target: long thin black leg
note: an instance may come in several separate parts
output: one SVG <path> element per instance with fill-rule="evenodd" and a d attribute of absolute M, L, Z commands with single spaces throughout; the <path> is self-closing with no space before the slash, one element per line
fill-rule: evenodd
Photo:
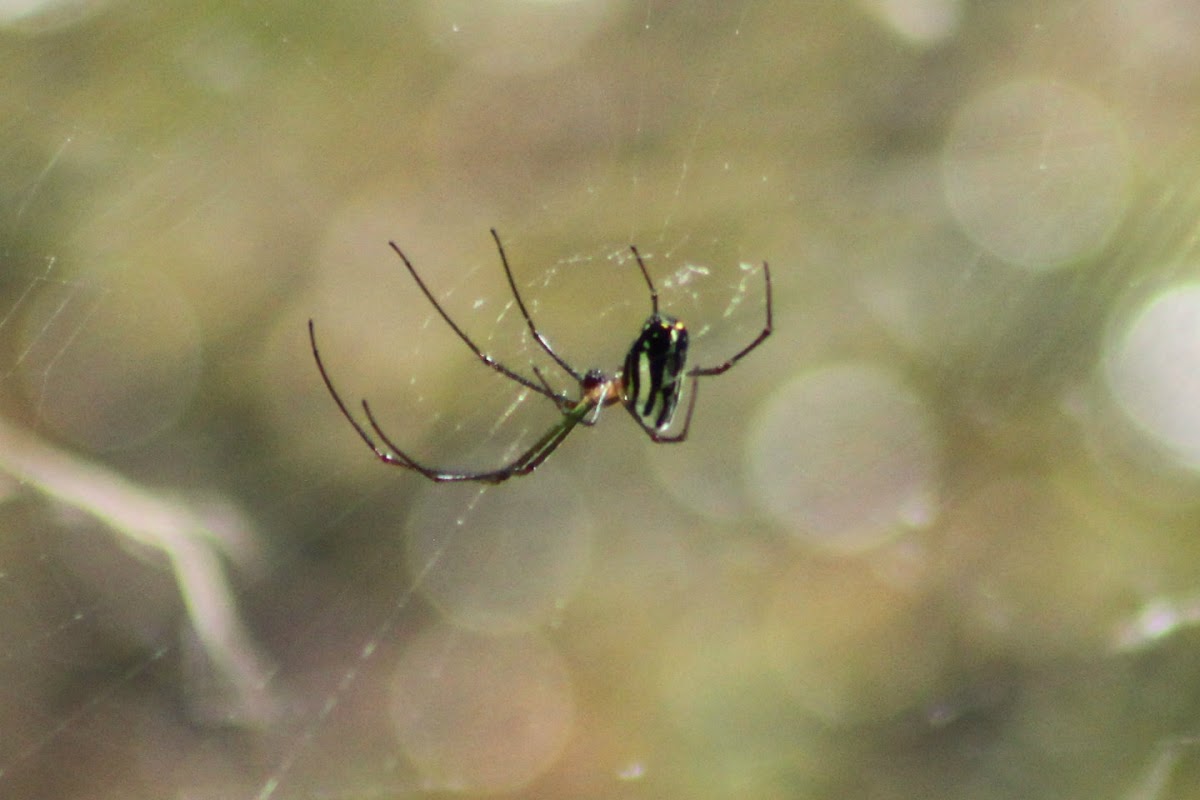
<path fill-rule="evenodd" d="M 415 470 L 434 482 L 469 482 L 500 483 L 510 478 L 529 474 L 536 469 L 558 448 L 568 435 L 596 406 L 595 402 L 585 399 L 580 401 L 562 416 L 561 420 L 520 456 L 505 466 L 496 470 L 471 473 L 456 473 L 420 465 L 401 452 L 383 431 L 371 411 L 368 403 L 363 400 L 363 408 L 372 428 L 383 443 L 404 459 L 403 464 Z"/>
<path fill-rule="evenodd" d="M 389 245 L 397 253 L 425 296 L 441 317 L 456 334 L 474 353 L 483 363 L 512 380 L 528 388 L 553 400 L 561 407 L 568 401 L 565 395 L 551 391 L 545 386 L 509 369 L 481 349 L 451 318 L 432 294 L 407 257 L 394 241 L 390 241 Z"/>
<path fill-rule="evenodd" d="M 712 376 L 724 373 L 768 338 L 773 330 L 772 307 L 772 289 L 768 263 L 764 261 L 763 268 L 766 290 L 766 321 L 763 329 L 754 340 L 725 362 L 714 367 L 700 368 L 694 368 L 688 371 L 688 376 Z"/>
<path fill-rule="evenodd" d="M 324 384 L 342 414 L 379 460 L 386 464 L 413 470 L 435 482 L 477 481 L 491 483 L 499 483 L 511 477 L 530 473 L 549 457 L 578 423 L 585 420 L 596 404 L 587 400 L 581 400 L 564 412 L 561 420 L 519 458 L 501 469 L 476 473 L 454 473 L 425 466 L 414 460 L 382 431 L 366 400 L 362 400 L 362 406 L 372 429 L 389 450 L 383 450 L 350 412 L 334 386 L 325 368 L 316 342 L 314 321 L 309 320 L 309 330 L 312 352 Z"/>
<path fill-rule="evenodd" d="M 649 289 L 652 303 L 652 313 L 657 315 L 659 310 L 658 299 L 658 292 L 651 278 L 640 254 L 636 246 L 630 244 L 630 249 L 635 257 L 637 263 Z"/>
<path fill-rule="evenodd" d="M 389 453 L 380 449 L 376 443 L 361 425 L 350 413 L 347 407 L 334 387 L 323 364 L 316 341 L 313 321 L 310 319 L 308 324 L 312 351 L 322 379 L 329 393 L 335 401 L 340 411 L 361 438 L 382 462 L 392 465 L 404 467 L 422 471 L 419 466 L 400 451 L 393 448 L 394 453 Z"/>
<path fill-rule="evenodd" d="M 530 332 L 539 345 L 560 367 L 577 381 L 582 381 L 583 376 L 559 356 L 536 326 L 531 317 L 525 305 L 518 289 L 508 262 L 503 246 L 496 230 L 492 227 L 491 234 L 496 244 L 511 291 Z"/>

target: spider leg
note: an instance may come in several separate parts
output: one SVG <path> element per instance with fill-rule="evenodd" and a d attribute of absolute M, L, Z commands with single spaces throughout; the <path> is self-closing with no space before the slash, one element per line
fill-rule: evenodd
<path fill-rule="evenodd" d="M 548 381 L 545 377 L 541 369 L 536 365 L 532 365 L 532 370 L 543 386 L 557 402 L 561 411 L 565 411 L 573 406 L 574 403 L 563 393 L 555 391 Z"/>
<path fill-rule="evenodd" d="M 526 451 L 504 467 L 492 471 L 456 473 L 420 465 L 401 451 L 382 430 L 370 409 L 369 405 L 364 399 L 363 407 L 372 428 L 379 437 L 401 460 L 390 462 L 411 468 L 435 482 L 480 482 L 496 484 L 514 477 L 531 473 L 547 459 L 561 444 L 573 429 L 590 414 L 597 404 L 589 398 L 583 398 L 564 413 L 560 420 Z"/>
<path fill-rule="evenodd" d="M 543 335 L 537 328 L 530 315 L 519 292 L 510 268 L 503 246 L 496 230 L 492 227 L 491 234 L 497 246 L 504 270 L 514 298 L 530 332 L 539 345 L 560 367 L 577 381 L 582 381 L 583 376 L 558 355 Z"/>
<path fill-rule="evenodd" d="M 350 413 L 344 402 L 334 387 L 330 378 L 323 364 L 315 338 L 315 330 L 313 321 L 309 320 L 309 329 L 312 352 L 325 386 L 337 405 L 340 411 L 361 438 L 370 448 L 380 460 L 387 464 L 416 469 L 420 471 L 419 467 L 400 451 L 393 448 L 394 453 L 389 453 L 380 449 L 363 427 Z"/>
<path fill-rule="evenodd" d="M 444 321 L 483 363 L 510 379 L 528 388 L 553 400 L 561 407 L 568 401 L 564 394 L 552 392 L 543 380 L 541 385 L 508 368 L 482 350 L 451 318 L 436 299 L 421 278 L 408 258 L 394 241 L 390 241 L 389 245 L 397 253 L 425 296 Z M 511 285 L 512 279 L 510 274 L 509 279 Z M 543 342 L 544 348 L 548 346 Z"/>
<path fill-rule="evenodd" d="M 773 331 L 772 310 L 772 289 L 768 263 L 763 261 L 763 269 L 766 291 L 766 319 L 764 327 L 757 337 L 728 360 L 718 365 L 711 367 L 699 367 L 689 370 L 687 374 L 694 377 L 703 376 L 714 376 L 724 373 L 768 338 Z"/>
<path fill-rule="evenodd" d="M 586 426 L 590 426 L 594 425 L 599 415 L 599 403 L 596 410 L 592 413 L 585 416 L 579 421 Z M 535 374 L 547 389 L 553 391 L 540 368 L 533 364 L 532 368 Z M 567 414 L 573 405 L 572 401 L 565 401 L 560 404 L 560 410 Z"/>
<path fill-rule="evenodd" d="M 652 314 L 658 314 L 659 310 L 658 297 L 657 290 L 651 278 L 640 254 L 636 246 L 630 244 L 630 249 L 633 254 L 650 291 L 652 306 Z"/>

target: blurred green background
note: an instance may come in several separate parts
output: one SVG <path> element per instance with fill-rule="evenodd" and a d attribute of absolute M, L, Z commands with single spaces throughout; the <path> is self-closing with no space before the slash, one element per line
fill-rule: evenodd
<path fill-rule="evenodd" d="M 1196 154 L 1200 104 L 1200 8 L 1179 0 L 971 3 L 950 0 L 271 3 L 26 2 L 0 4 L 0 795 L 25 798 L 369 798 L 431 796 L 718 798 L 1183 798 L 1200 796 L 1200 641 L 1200 272 Z M 378 462 L 336 410 L 314 366 L 305 324 L 313 318 L 326 368 L 351 407 L 366 396 L 391 439 L 425 464 L 484 470 L 513 459 L 558 419 L 555 407 L 483 367 L 439 319 L 387 244 L 396 241 L 461 328 L 512 369 L 578 391 L 529 340 L 487 230 L 496 228 L 539 328 L 577 369 L 617 369 L 650 308 L 628 245 L 644 254 L 665 311 L 689 323 L 694 365 L 717 365 L 754 338 L 763 325 L 763 260 L 774 277 L 774 336 L 728 374 L 703 381 L 688 442 L 658 447 L 617 407 L 575 433 L 537 473 L 499 486 L 438 485 Z"/>

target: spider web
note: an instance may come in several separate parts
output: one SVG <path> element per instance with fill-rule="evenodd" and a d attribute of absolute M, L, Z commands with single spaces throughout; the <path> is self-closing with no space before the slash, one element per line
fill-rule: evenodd
<path fill-rule="evenodd" d="M 982 90 L 1011 76 L 1081 75 L 1055 55 L 1095 56 L 1094 24 L 1130 13 L 1096 1 L 980 10 L 940 3 L 633 3 L 378 4 L 351 9 L 224 4 L 151 10 L 61 2 L 0 10 L 10 84 L 0 300 L 0 591 L 4 636 L 0 794 L 24 797 L 372 798 L 445 793 L 684 796 L 863 792 L 873 780 L 899 787 L 1009 787 L 1024 798 L 1103 784 L 1133 798 L 1184 797 L 1195 759 L 1188 634 L 1195 624 L 1191 546 L 1174 541 L 1142 552 L 1133 578 L 1138 600 L 1093 624 L 1113 638 L 1071 666 L 1061 652 L 1040 660 L 1000 636 L 969 642 L 951 688 L 885 718 L 828 718 L 806 706 L 791 665 L 831 651 L 836 673 L 860 650 L 945 654 L 947 643 L 911 632 L 892 609 L 919 605 L 901 590 L 935 549 L 983 570 L 952 541 L 917 536 L 857 565 L 881 581 L 798 552 L 752 480 L 748 438 L 785 382 L 829 358 L 912 358 L 924 395 L 959 392 L 970 412 L 1005 414 L 1051 395 L 1063 350 L 1019 336 L 1040 291 L 1092 292 L 1088 278 L 986 285 L 995 258 L 1032 261 L 1065 226 L 1049 221 L 1000 240 L 987 221 L 1047 195 L 1054 184 L 990 183 L 985 203 L 970 195 L 973 155 L 1007 158 L 1005 133 L 970 139 L 965 97 L 1012 101 Z M 487 232 L 496 227 L 538 329 L 577 370 L 616 368 L 651 306 L 628 246 L 643 253 L 666 312 L 688 322 L 694 365 L 720 364 L 760 331 L 765 258 L 776 276 L 776 337 L 732 373 L 703 383 L 690 443 L 654 448 L 617 407 L 577 430 L 537 474 L 501 486 L 437 486 L 375 462 L 323 392 L 303 332 L 312 316 L 327 368 L 352 409 L 366 396 L 388 435 L 424 464 L 482 470 L 515 458 L 559 418 L 552 404 L 485 368 L 442 323 L 386 244 L 396 240 L 449 313 L 488 354 L 573 396 L 579 389 L 530 339 Z M 1183 8 L 1160 2 L 1134 28 L 1155 42 L 1095 71 L 1094 92 L 1152 82 L 1169 113 L 1126 107 L 1122 113 L 1165 141 L 1192 126 L 1187 89 L 1167 88 L 1193 57 L 1169 32 L 1197 27 Z M 789 588 L 842 582 L 845 628 L 874 613 L 879 641 L 788 649 L 807 616 L 838 609 Z M 929 213 L 928 162 L 950 130 L 960 225 L 979 238 L 931 253 L 918 234 L 947 221 Z M 1037 144 L 1047 174 L 1101 147 L 1067 134 L 1103 131 L 1106 117 L 1062 114 Z M 932 332 L 912 327 L 907 272 L 876 267 L 926 260 L 947 271 Z M 820 766 L 795 753 L 863 753 L 863 739 L 894 755 L 900 727 L 922 738 L 903 766 Z M 1030 732 L 1055 729 L 1059 742 L 1098 741 L 1047 776 Z M 1146 714 L 1070 696 L 1080 673 L 1125 698 L 1146 692 Z M 1147 227 L 1186 254 L 1191 234 L 1178 203 Z M 883 456 L 836 438 L 830 445 L 868 473 Z M 1187 523 L 1175 506 L 1153 521 L 1182 540 Z M 1122 553 L 1113 535 L 1095 573 L 1111 577 Z M 937 513 L 918 502 L 903 512 L 916 528 Z M 975 761 L 936 737 L 939 729 L 969 742 Z M 1072 318 L 1063 338 L 1076 342 L 1095 320 Z M 975 478 L 986 472 L 953 445 L 946 448 Z M 910 672 L 879 683 L 927 689 Z"/>

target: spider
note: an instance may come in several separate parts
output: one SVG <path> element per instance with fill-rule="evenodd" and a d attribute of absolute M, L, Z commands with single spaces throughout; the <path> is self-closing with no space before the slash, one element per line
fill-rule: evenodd
<path fill-rule="evenodd" d="M 511 292 L 530 332 L 541 349 L 579 385 L 579 396 L 574 398 L 553 389 L 537 365 L 531 367 L 536 380 L 510 369 L 486 353 L 455 323 L 427 287 L 404 252 L 393 242 L 389 242 L 435 310 L 482 363 L 514 382 L 552 401 L 561 413 L 559 421 L 514 461 L 491 471 L 457 472 L 421 465 L 393 443 L 380 426 L 366 400 L 360 401 L 371 430 L 388 449 L 384 449 L 353 416 L 334 387 L 321 359 L 311 318 L 308 325 L 313 356 L 325 385 L 340 411 L 381 462 L 414 471 L 433 481 L 498 483 L 533 472 L 555 451 L 578 424 L 593 425 L 604 407 L 621 403 L 651 440 L 657 443 L 679 443 L 687 438 L 696 402 L 698 378 L 725 373 L 772 334 L 772 291 L 768 263 L 762 262 L 765 285 L 765 324 L 759 335 L 729 359 L 715 366 L 687 368 L 688 333 L 684 323 L 659 311 L 658 292 L 635 245 L 630 247 L 650 293 L 651 313 L 628 352 L 622 369 L 612 374 L 593 368 L 582 374 L 559 355 L 534 323 L 518 290 L 498 233 L 491 230 Z M 691 378 L 690 397 L 681 430 L 669 435 L 683 387 L 683 378 Z"/>

